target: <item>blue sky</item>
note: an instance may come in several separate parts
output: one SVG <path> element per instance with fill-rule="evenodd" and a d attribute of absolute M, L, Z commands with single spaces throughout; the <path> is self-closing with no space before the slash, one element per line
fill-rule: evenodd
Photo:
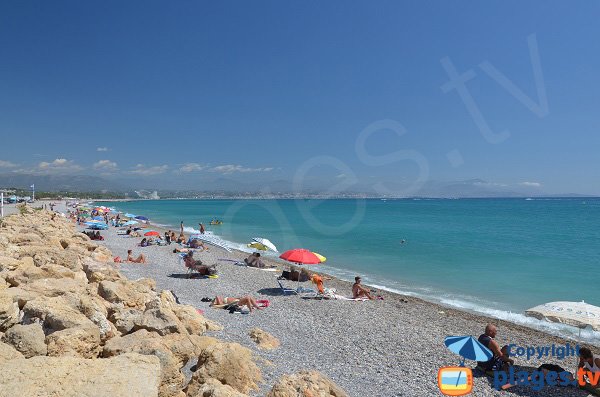
<path fill-rule="evenodd" d="M 98 174 L 108 177 L 149 178 L 159 183 L 175 176 L 208 183 L 216 177 L 238 178 L 255 183 L 304 175 L 302 181 L 367 186 L 379 183 L 402 190 L 420 177 L 427 181 L 453 181 L 477 178 L 506 189 L 526 188 L 551 193 L 600 193 L 596 170 L 600 168 L 599 104 L 600 70 L 598 3 L 541 2 L 409 1 L 347 2 L 337 1 L 183 2 L 121 2 L 5 2 L 0 7 L 0 90 L 1 122 L 0 173 L 14 172 Z M 485 122 L 494 133 L 509 129 L 511 136 L 496 144 L 486 138 L 456 89 L 444 91 L 442 87 L 451 80 L 441 61 L 447 57 L 460 75 L 469 72 L 472 77 L 464 84 Z M 536 113 L 485 70 L 489 64 L 535 104 L 548 104 Z M 357 147 L 361 131 L 378 123 L 383 126 Z M 406 129 L 401 136 L 386 128 L 400 125 Z M 539 68 L 532 67 L 532 50 L 538 54 Z"/>

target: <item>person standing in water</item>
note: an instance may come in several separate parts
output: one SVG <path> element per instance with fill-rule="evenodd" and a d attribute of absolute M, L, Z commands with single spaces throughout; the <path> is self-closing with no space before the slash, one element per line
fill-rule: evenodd
<path fill-rule="evenodd" d="M 205 228 L 203 224 L 201 223 L 199 223 L 199 229 L 201 234 L 205 234 Z"/>

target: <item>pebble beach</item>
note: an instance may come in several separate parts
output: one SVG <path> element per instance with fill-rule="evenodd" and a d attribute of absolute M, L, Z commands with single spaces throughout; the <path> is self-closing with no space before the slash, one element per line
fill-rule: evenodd
<path fill-rule="evenodd" d="M 230 253 L 216 247 L 195 254 L 204 264 L 217 266 L 219 278 L 186 278 L 186 269 L 172 249 L 177 245 L 138 247 L 141 238 L 117 235 L 118 229 L 112 227 L 102 233 L 104 241 L 99 241 L 116 256 L 126 258 L 128 249 L 132 249 L 135 257 L 142 252 L 148 259 L 148 264 L 122 263 L 119 270 L 129 279 L 150 278 L 156 280 L 157 289 L 171 290 L 183 304 L 191 305 L 203 311 L 206 317 L 223 325 L 223 331 L 212 331 L 212 335 L 220 339 L 238 343 L 253 350 L 262 364 L 264 381 L 256 396 L 264 395 L 280 376 L 304 369 L 314 369 L 328 376 L 351 396 L 441 396 L 437 383 L 437 372 L 440 367 L 458 365 L 460 357 L 447 350 L 443 342 L 445 337 L 451 335 L 480 335 L 487 323 L 497 324 L 499 345 L 514 343 L 518 346 L 556 346 L 575 343 L 539 331 L 507 322 L 449 308 L 415 298 L 377 290 L 375 294 L 382 296 L 384 300 L 360 301 L 303 299 L 300 295 L 282 295 L 277 283 L 281 271 L 273 272 L 236 265 L 233 261 L 242 261 L 248 254 L 235 251 Z M 494 390 L 491 378 L 475 374 L 472 396 L 587 396 L 587 392 L 571 387 L 546 387 L 538 391 L 529 386 L 515 386 L 506 391 Z M 212 308 L 201 299 L 218 296 L 236 297 L 248 295 L 271 302 L 267 308 L 248 314 L 230 313 L 225 310 Z M 516 364 L 530 368 L 546 363 L 556 364 L 575 372 L 578 357 L 544 357 L 527 360 L 516 358 Z M 274 350 L 260 350 L 249 336 L 249 330 L 258 327 L 279 339 L 281 346 Z M 339 295 L 350 296 L 351 283 L 333 278 L 325 281 L 325 287 L 336 289 Z M 285 280 L 286 287 L 296 288 L 298 283 Z M 308 281 L 299 285 L 306 288 L 314 287 Z M 474 368 L 477 363 L 467 361 L 466 366 Z"/>

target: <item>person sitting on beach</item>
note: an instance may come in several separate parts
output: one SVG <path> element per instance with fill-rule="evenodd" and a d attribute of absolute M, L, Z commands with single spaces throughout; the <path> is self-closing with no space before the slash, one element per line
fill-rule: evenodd
<path fill-rule="evenodd" d="M 164 233 L 164 238 L 167 245 L 170 245 L 171 243 L 171 236 L 170 232 L 172 231 L 169 231 Z"/>
<path fill-rule="evenodd" d="M 213 266 L 207 266 L 203 264 L 201 260 L 194 260 L 193 255 L 194 252 L 190 250 L 184 258 L 184 262 L 186 267 L 191 269 L 197 272 L 201 275 L 205 276 L 212 275 L 216 274 L 216 268 Z"/>
<path fill-rule="evenodd" d="M 361 280 L 362 279 L 358 276 L 355 277 L 355 282 L 352 287 L 352 291 L 353 297 L 354 299 L 366 297 L 370 300 L 371 300 L 375 299 L 371 296 L 369 289 L 366 288 L 361 285 L 360 286 Z"/>
<path fill-rule="evenodd" d="M 182 244 L 184 244 L 186 241 L 185 235 L 182 232 L 177 239 L 177 243 Z"/>
<path fill-rule="evenodd" d="M 133 258 L 132 251 L 133 250 L 128 250 L 127 253 L 128 254 L 127 259 L 126 261 L 132 263 L 140 263 L 145 264 L 146 262 L 146 258 L 144 254 L 140 254 L 137 258 Z"/>
<path fill-rule="evenodd" d="M 261 268 L 265 268 L 266 266 L 265 265 L 260 258 L 261 254 L 257 252 L 250 254 L 247 258 L 243 259 L 247 266 L 252 267 Z"/>
<path fill-rule="evenodd" d="M 104 240 L 104 237 L 100 235 L 100 232 L 98 231 L 96 231 L 94 235 L 93 240 L 100 240 L 100 241 Z"/>
<path fill-rule="evenodd" d="M 578 368 L 582 368 L 586 371 L 593 372 L 591 373 L 596 373 L 600 372 L 600 357 L 596 357 L 589 348 L 585 347 L 581 347 L 579 350 L 579 361 Z"/>
<path fill-rule="evenodd" d="M 130 235 L 133 231 L 131 226 L 129 226 L 126 231 L 125 233 L 126 235 Z"/>
<path fill-rule="evenodd" d="M 172 231 L 171 230 L 170 235 L 171 242 L 176 242 L 177 238 L 175 233 L 176 232 Z"/>
<path fill-rule="evenodd" d="M 147 247 L 149 244 L 148 240 L 145 238 L 143 238 L 140 244 L 141 247 Z"/>
<path fill-rule="evenodd" d="M 235 298 L 237 297 L 226 297 L 216 296 L 214 300 L 211 302 L 210 306 L 231 305 L 246 306 L 251 313 L 255 309 L 261 310 L 263 308 L 258 305 L 257 301 L 252 297 L 248 295 L 243 297 Z"/>
<path fill-rule="evenodd" d="M 514 360 L 510 359 L 508 355 L 508 346 L 506 345 L 500 348 L 498 343 L 494 339 L 497 333 L 497 329 L 495 325 L 491 324 L 487 324 L 485 328 L 484 334 L 479 336 L 478 341 L 490 350 L 491 350 L 494 356 L 485 362 L 478 362 L 478 366 L 482 368 L 485 371 L 507 371 L 509 366 L 514 364 Z"/>

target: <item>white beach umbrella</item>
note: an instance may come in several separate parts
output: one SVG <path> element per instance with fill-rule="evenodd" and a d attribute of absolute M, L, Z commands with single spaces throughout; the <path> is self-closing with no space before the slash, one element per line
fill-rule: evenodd
<path fill-rule="evenodd" d="M 600 307 L 595 306 L 588 304 L 583 301 L 579 302 L 560 301 L 556 302 L 551 302 L 534 307 L 526 310 L 525 314 L 529 316 L 553 322 L 565 324 L 581 328 L 586 328 L 589 324 L 595 331 L 600 331 Z"/>
<path fill-rule="evenodd" d="M 261 244 L 273 251 L 278 252 L 278 251 L 275 245 L 269 240 L 265 238 L 255 237 L 251 239 L 252 240 Z"/>

